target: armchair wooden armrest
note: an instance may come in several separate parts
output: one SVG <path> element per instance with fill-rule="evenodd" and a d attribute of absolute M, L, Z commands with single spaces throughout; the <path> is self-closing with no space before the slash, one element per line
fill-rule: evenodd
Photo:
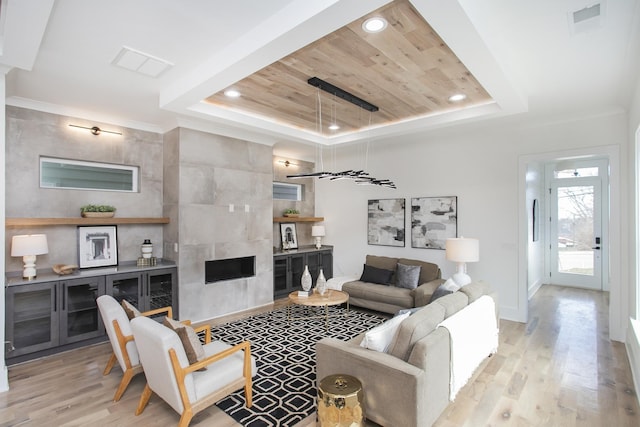
<path fill-rule="evenodd" d="M 141 313 L 142 315 L 147 317 L 159 314 L 166 313 L 166 316 L 173 319 L 173 313 L 171 305 L 166 307 L 164 307 L 147 311 Z"/>
<path fill-rule="evenodd" d="M 193 328 L 196 333 L 200 332 L 204 332 L 205 334 L 205 344 L 207 344 L 211 342 L 211 326 L 207 324 L 204 324 Z"/>

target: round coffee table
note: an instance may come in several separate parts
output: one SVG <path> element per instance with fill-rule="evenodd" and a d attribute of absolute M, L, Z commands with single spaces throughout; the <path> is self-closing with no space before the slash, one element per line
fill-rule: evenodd
<path fill-rule="evenodd" d="M 328 307 L 345 303 L 347 308 L 345 316 L 348 316 L 349 310 L 349 296 L 346 292 L 335 290 L 327 290 L 323 296 L 314 291 L 310 296 L 298 296 L 298 292 L 296 291 L 289 294 L 289 303 L 287 306 L 287 321 L 317 318 L 324 318 L 325 322 L 325 331 L 328 331 L 328 317 L 329 319 Z M 297 318 L 291 317 L 291 305 L 293 304 L 311 307 L 324 307 L 324 315 L 312 316 L 308 316 Z"/>

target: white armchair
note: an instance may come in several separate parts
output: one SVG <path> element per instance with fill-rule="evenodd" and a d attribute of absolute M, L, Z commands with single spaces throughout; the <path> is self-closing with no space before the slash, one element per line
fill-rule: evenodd
<path fill-rule="evenodd" d="M 209 342 L 204 345 L 205 358 L 190 365 L 182 343 L 176 332 L 161 324 L 145 317 L 137 317 L 130 322 L 142 365 L 143 365 L 147 382 L 135 414 L 140 415 L 146 406 L 153 392 L 163 399 L 177 412 L 181 415 L 179 426 L 187 426 L 194 415 L 240 388 L 244 387 L 246 406 L 252 407 L 252 378 L 256 372 L 256 363 L 250 352 L 250 343 L 246 341 L 234 346 L 218 341 Z"/>
<path fill-rule="evenodd" d="M 143 371 L 136 346 L 134 342 L 129 319 L 125 311 L 119 302 L 111 296 L 107 295 L 102 295 L 96 300 L 105 328 L 113 349 L 113 352 L 102 374 L 107 376 L 111 371 L 117 361 L 123 372 L 123 376 L 114 396 L 114 401 L 119 401 L 131 380 L 135 375 Z M 139 314 L 145 316 L 150 316 L 162 314 L 172 318 L 172 308 L 169 306 L 140 313 Z M 202 329 L 210 333 L 208 325 L 205 325 Z"/>

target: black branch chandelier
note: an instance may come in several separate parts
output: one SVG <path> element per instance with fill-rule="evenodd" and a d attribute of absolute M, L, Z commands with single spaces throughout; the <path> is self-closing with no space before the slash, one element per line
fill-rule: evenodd
<path fill-rule="evenodd" d="M 290 179 L 309 178 L 327 179 L 331 181 L 348 179 L 352 180 L 359 185 L 373 185 L 396 189 L 394 182 L 388 179 L 378 179 L 373 177 L 368 173 L 363 170 L 346 170 L 341 172 L 317 172 L 287 175 L 286 177 Z M 335 97 L 338 97 L 354 104 L 370 113 L 378 111 L 378 107 L 346 91 L 335 86 L 316 77 L 312 77 L 307 81 L 310 85 L 314 86 L 331 94 Z M 320 96 L 318 92 L 318 112 L 320 127 L 322 130 L 322 117 Z"/>

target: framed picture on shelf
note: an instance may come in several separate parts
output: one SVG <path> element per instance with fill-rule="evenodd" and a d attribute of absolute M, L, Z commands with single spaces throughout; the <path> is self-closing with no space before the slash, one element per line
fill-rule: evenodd
<path fill-rule="evenodd" d="M 377 245 L 403 247 L 405 246 L 405 198 L 399 198 L 397 199 L 376 199 L 368 200 L 368 206 L 367 210 L 368 218 L 367 243 L 370 245 Z"/>
<path fill-rule="evenodd" d="M 411 243 L 413 248 L 437 249 L 444 250 L 446 238 L 457 238 L 457 196 L 449 197 L 433 197 L 411 198 Z"/>
<path fill-rule="evenodd" d="M 117 230 L 116 226 L 78 226 L 78 243 L 79 267 L 82 268 L 113 266 L 118 264 Z"/>
<path fill-rule="evenodd" d="M 296 223 L 281 223 L 280 226 L 281 237 L 282 245 L 282 249 L 286 250 L 291 249 L 298 249 L 298 244 L 296 227 Z"/>

